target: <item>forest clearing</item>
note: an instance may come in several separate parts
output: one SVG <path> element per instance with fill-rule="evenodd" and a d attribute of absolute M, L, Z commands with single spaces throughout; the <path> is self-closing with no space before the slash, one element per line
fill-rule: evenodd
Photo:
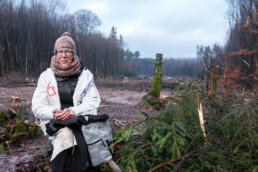
<path fill-rule="evenodd" d="M 171 88 L 162 87 L 160 97 L 166 103 L 162 109 L 157 110 L 152 106 L 142 100 L 142 97 L 147 94 L 151 84 L 151 79 L 126 79 L 126 83 L 124 80 L 97 80 L 96 85 L 100 93 L 102 102 L 98 112 L 100 114 L 106 114 L 110 115 L 109 121 L 112 127 L 115 140 L 113 141 L 115 148 L 114 159 L 121 168 L 125 171 L 170 171 L 176 168 L 179 171 L 200 169 L 202 171 L 220 170 L 225 171 L 234 169 L 238 171 L 253 171 L 257 170 L 257 153 L 258 148 L 257 123 L 258 118 L 257 113 L 257 98 L 254 94 L 237 90 L 233 95 L 226 92 L 219 92 L 216 98 L 207 96 L 204 89 L 196 80 L 175 79 L 164 82 L 164 85 L 171 85 Z M 1 143 L 0 163 L 1 171 L 50 171 L 51 167 L 49 162 L 51 150 L 51 144 L 43 135 L 37 125 L 33 130 L 34 134 L 29 136 L 28 130 L 22 130 L 16 133 L 20 119 L 27 121 L 33 125 L 35 124 L 35 118 L 31 111 L 31 100 L 35 87 L 23 87 L 13 85 L 12 87 L 0 87 L 1 117 L 1 133 L 0 137 Z M 198 102 L 202 103 L 205 132 L 200 126 L 198 114 Z M 17 96 L 22 99 L 14 103 L 10 101 L 11 96 Z M 16 113 L 15 117 L 11 117 L 8 108 L 13 109 Z M 101 171 L 109 171 L 105 165 Z"/>
<path fill-rule="evenodd" d="M 21 81 L 19 76 L 11 81 L 17 84 L 11 84 L 11 87 L 6 87 L 0 86 L 0 93 L 1 131 L 0 139 L 1 143 L 0 156 L 0 171 L 15 171 L 25 169 L 25 171 L 37 170 L 37 168 L 41 168 L 44 172 L 44 167 L 46 167 L 46 172 L 49 159 L 50 158 L 47 152 L 51 145 L 45 136 L 40 131 L 39 134 L 35 133 L 36 137 L 31 140 L 22 136 L 22 133 L 13 136 L 18 138 L 18 146 L 14 146 L 9 135 L 9 139 L 5 140 L 6 137 L 4 131 L 7 129 L 5 125 L 9 125 L 9 120 L 14 121 L 21 119 L 32 123 L 36 121 L 34 116 L 31 111 L 31 99 L 36 86 L 29 86 L 25 87 L 18 84 Z M 149 113 L 154 113 L 155 110 L 148 104 L 140 103 L 142 98 L 147 92 L 146 88 L 150 87 L 152 81 L 148 80 L 143 81 L 141 80 L 134 80 L 123 83 L 121 79 L 116 81 L 100 80 L 102 81 L 95 81 L 101 97 L 102 102 L 98 111 L 99 114 L 106 114 L 110 115 L 109 121 L 113 128 L 117 128 L 135 122 L 139 117 L 135 115 L 141 111 Z M 12 108 L 18 115 L 11 120 L 8 115 L 5 119 L 5 112 L 9 115 L 8 108 Z M 14 105 L 11 100 L 10 102 L 11 96 L 16 96 L 21 98 L 21 101 L 17 101 Z M 169 89 L 165 89 L 161 91 L 164 97 L 168 97 L 170 93 Z M 5 85 L 11 83 L 6 81 L 1 83 L 1 85 Z M 10 123 L 10 125 L 14 125 L 15 123 Z M 4 81 L 3 77 L 1 81 Z"/>
<path fill-rule="evenodd" d="M 114 1 L 96 0 L 92 1 L 70 0 L 0 0 L 0 172 L 13 171 L 54 171 L 58 169 L 62 171 L 81 171 L 96 170 L 104 172 L 154 172 L 215 171 L 258 172 L 258 4 L 257 0 L 237 0 L 195 1 L 181 0 L 179 4 L 174 1 Z M 222 27 L 222 7 L 228 10 L 223 12 L 228 24 L 227 29 Z M 74 8 L 71 12 L 68 7 Z"/>

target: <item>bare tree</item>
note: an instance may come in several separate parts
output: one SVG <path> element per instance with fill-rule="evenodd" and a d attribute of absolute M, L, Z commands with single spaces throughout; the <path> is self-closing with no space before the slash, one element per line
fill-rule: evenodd
<path fill-rule="evenodd" d="M 76 11 L 74 14 L 75 20 L 75 24 L 78 32 L 81 34 L 87 35 L 93 31 L 96 27 L 101 25 L 101 21 L 96 14 L 89 10 L 85 9 L 83 9 Z"/>

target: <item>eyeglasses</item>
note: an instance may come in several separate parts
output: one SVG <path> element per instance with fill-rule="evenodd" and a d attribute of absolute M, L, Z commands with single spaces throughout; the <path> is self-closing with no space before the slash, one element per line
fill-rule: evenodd
<path fill-rule="evenodd" d="M 71 55 L 72 53 L 72 51 L 70 51 L 64 50 L 66 51 L 62 50 L 58 50 L 60 51 L 57 51 L 57 55 L 61 55 L 65 54 L 66 55 Z"/>

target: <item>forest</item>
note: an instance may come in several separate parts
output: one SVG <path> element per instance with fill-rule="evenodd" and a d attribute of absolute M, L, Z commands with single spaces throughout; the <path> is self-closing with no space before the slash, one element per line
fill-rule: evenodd
<path fill-rule="evenodd" d="M 37 76 L 49 66 L 51 57 L 53 56 L 53 46 L 56 39 L 62 34 L 64 30 L 71 33 L 77 46 L 77 53 L 83 62 L 93 73 L 96 78 L 102 78 L 122 76 L 131 76 L 144 75 L 151 76 L 153 72 L 154 60 L 155 53 L 152 57 L 139 57 L 141 56 L 139 51 L 132 52 L 131 50 L 125 49 L 123 35 L 117 35 L 117 28 L 113 26 L 110 30 L 110 34 L 107 38 L 97 29 L 101 24 L 101 19 L 93 12 L 87 9 L 79 10 L 71 14 L 62 10 L 65 6 L 65 1 L 48 1 L 44 2 L 35 0 L 29 1 L 22 0 L 16 1 L 0 0 L 0 23 L 0 76 L 8 76 L 8 73 L 12 71 L 20 72 L 27 77 L 31 75 Z M 187 76 L 205 78 L 205 64 L 210 64 L 210 57 L 214 55 L 214 64 L 219 66 L 218 73 L 221 79 L 225 82 L 234 82 L 235 84 L 245 88 L 252 89 L 257 87 L 257 17 L 256 13 L 257 5 L 256 1 L 235 1 L 233 0 L 228 2 L 230 7 L 228 11 L 229 28 L 227 41 L 224 46 L 216 45 L 197 45 L 196 50 L 196 59 L 188 59 L 166 58 L 163 63 L 163 76 Z M 231 77 L 231 73 L 235 73 L 236 76 Z"/>
<path fill-rule="evenodd" d="M 51 58 L 54 54 L 54 42 L 65 31 L 70 32 L 77 48 L 77 54 L 82 62 L 93 74 L 101 99 L 101 103 L 98 109 L 98 114 L 108 114 L 113 133 L 113 138 L 110 142 L 109 149 L 113 150 L 112 159 L 122 171 L 133 172 L 200 171 L 258 171 L 258 39 L 258 0 L 227 0 L 228 7 L 227 16 L 229 28 L 224 46 L 217 43 L 210 45 L 196 45 L 196 57 L 182 59 L 174 57 L 164 58 L 162 52 L 158 52 L 151 57 L 142 57 L 140 50 L 133 51 L 127 48 L 123 35 L 117 35 L 119 29 L 114 26 L 110 28 L 110 32 L 107 37 L 97 29 L 103 22 L 91 9 L 80 9 L 71 14 L 65 10 L 66 6 L 66 0 L 0 0 L 0 148 L 0 169 L 7 169 L 11 171 L 51 171 L 50 155 L 53 150 L 51 144 L 43 134 L 39 126 L 39 121 L 34 116 L 31 110 L 31 101 L 39 74 L 50 66 Z M 110 172 L 109 165 L 102 165 L 101 172 Z"/>
<path fill-rule="evenodd" d="M 111 28 L 110 36 L 106 38 L 99 32 L 95 29 L 101 24 L 101 21 L 96 14 L 89 10 L 79 10 L 72 14 L 63 12 L 64 2 L 55 0 L 56 1 L 39 1 L 35 0 L 29 2 L 24 0 L 20 1 L 1 0 L 0 9 L 0 45 L 1 49 L 0 54 L 0 65 L 1 67 L 0 76 L 6 75 L 11 71 L 18 71 L 27 76 L 33 75 L 37 76 L 50 65 L 50 59 L 54 54 L 53 49 L 55 41 L 65 31 L 70 32 L 77 46 L 77 54 L 85 65 L 91 70 L 96 77 L 100 77 L 115 76 L 121 73 L 123 60 L 123 36 L 117 37 L 115 27 Z"/>

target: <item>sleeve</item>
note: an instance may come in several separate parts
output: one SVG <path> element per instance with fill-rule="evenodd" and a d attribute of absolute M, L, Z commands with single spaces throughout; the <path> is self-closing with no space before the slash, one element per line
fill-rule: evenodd
<path fill-rule="evenodd" d="M 52 111 L 57 108 L 53 107 L 55 106 L 50 106 L 50 104 L 47 96 L 46 81 L 45 76 L 44 78 L 44 73 L 42 73 L 39 78 L 37 85 L 37 86 L 33 95 L 32 102 L 32 111 L 35 117 L 39 119 L 51 119 L 53 118 L 53 114 Z"/>
<path fill-rule="evenodd" d="M 93 111 L 97 109 L 98 108 L 101 101 L 100 98 L 98 91 L 94 83 L 93 79 L 92 78 L 87 87 L 87 91 L 85 95 L 82 99 L 82 103 L 77 106 L 72 107 L 70 108 L 74 111 L 75 115 L 86 114 L 88 114 Z"/>

